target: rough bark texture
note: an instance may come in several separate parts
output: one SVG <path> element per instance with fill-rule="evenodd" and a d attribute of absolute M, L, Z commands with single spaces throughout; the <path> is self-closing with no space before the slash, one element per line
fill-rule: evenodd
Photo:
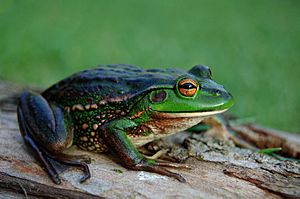
<path fill-rule="evenodd" d="M 231 141 L 216 140 L 212 138 L 198 134 L 180 134 L 181 138 L 185 137 L 184 146 L 174 145 L 169 152 L 169 157 L 186 161 L 185 163 L 191 166 L 191 170 L 175 170 L 186 178 L 187 183 L 181 183 L 171 178 L 147 172 L 130 171 L 113 162 L 110 156 L 85 152 L 73 147 L 66 153 L 88 154 L 92 158 L 92 162 L 89 166 L 92 173 L 92 178 L 83 184 L 78 183 L 82 173 L 77 169 L 68 169 L 60 174 L 63 181 L 61 185 L 54 185 L 39 165 L 33 158 L 25 145 L 19 132 L 16 115 L 16 98 L 23 89 L 14 85 L 0 82 L 0 198 L 38 198 L 42 197 L 63 198 L 99 198 L 103 197 L 116 198 L 240 198 L 300 198 L 300 167 L 298 163 L 290 161 L 280 161 L 263 154 L 256 153 L 248 149 L 235 148 Z M 293 141 L 284 144 L 295 147 L 294 152 L 298 158 L 300 145 L 299 137 L 294 136 Z M 283 139 L 288 140 L 287 135 L 277 134 Z"/>

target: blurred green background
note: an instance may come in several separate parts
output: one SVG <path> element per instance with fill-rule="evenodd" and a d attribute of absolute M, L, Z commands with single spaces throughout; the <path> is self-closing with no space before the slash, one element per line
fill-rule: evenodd
<path fill-rule="evenodd" d="M 199 63 L 211 66 L 216 81 L 224 85 L 235 96 L 236 104 L 230 111 L 240 117 L 251 118 L 257 122 L 267 126 L 300 133 L 300 94 L 299 90 L 300 62 L 300 1 L 294 0 L 253 0 L 249 1 L 229 0 L 186 1 L 178 0 L 148 1 L 144 0 L 118 1 L 84 1 L 68 0 L 62 1 L 54 0 L 34 1 L 0 0 L 0 78 L 22 84 L 47 87 L 70 74 L 88 67 L 99 64 L 114 63 L 126 63 L 142 66 L 147 68 L 164 67 L 181 67 L 187 69 Z"/>

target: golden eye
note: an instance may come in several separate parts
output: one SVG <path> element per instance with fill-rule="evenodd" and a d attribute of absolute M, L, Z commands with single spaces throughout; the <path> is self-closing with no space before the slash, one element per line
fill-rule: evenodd
<path fill-rule="evenodd" d="M 198 88 L 198 85 L 195 81 L 191 79 L 182 79 L 178 84 L 178 89 L 179 91 L 183 96 L 190 97 L 194 96 Z"/>

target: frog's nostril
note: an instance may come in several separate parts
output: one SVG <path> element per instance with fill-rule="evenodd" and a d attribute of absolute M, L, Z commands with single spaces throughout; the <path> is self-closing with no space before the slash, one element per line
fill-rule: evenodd
<path fill-rule="evenodd" d="M 222 91 L 220 90 L 216 90 L 215 93 L 218 97 L 219 96 L 222 94 Z"/>

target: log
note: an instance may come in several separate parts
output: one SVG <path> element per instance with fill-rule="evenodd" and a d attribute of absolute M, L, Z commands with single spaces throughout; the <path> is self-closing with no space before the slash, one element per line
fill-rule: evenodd
<path fill-rule="evenodd" d="M 95 154 L 80 150 L 75 145 L 69 149 L 65 153 L 89 155 L 93 160 L 89 166 L 93 177 L 82 184 L 78 182 L 82 175 L 81 171 L 75 168 L 68 169 L 60 173 L 62 184 L 58 185 L 54 184 L 36 161 L 31 155 L 19 132 L 16 113 L 17 98 L 24 89 L 20 86 L 5 82 L 0 82 L 0 198 L 39 198 L 43 197 L 50 198 L 175 198 L 300 198 L 300 165 L 295 161 L 281 161 L 249 149 L 238 148 L 229 140 L 221 140 L 200 134 L 182 133 L 173 138 L 168 138 L 165 145 L 169 145 L 168 156 L 172 159 L 179 159 L 189 165 L 192 169 L 185 169 L 171 170 L 184 176 L 187 182 L 181 183 L 174 179 L 149 172 L 128 170 L 113 161 L 111 155 Z M 300 144 L 300 139 L 297 135 L 292 144 Z M 183 140 L 183 145 L 175 142 L 178 137 Z M 287 137 L 282 133 L 281 137 Z"/>

